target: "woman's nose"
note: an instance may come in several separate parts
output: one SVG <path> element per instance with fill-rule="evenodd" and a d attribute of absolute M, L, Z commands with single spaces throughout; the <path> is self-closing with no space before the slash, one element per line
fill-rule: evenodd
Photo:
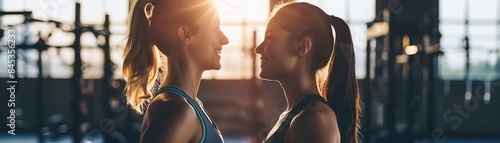
<path fill-rule="evenodd" d="M 228 39 L 222 31 L 220 31 L 220 36 L 221 34 L 220 39 L 220 44 L 225 45 L 226 45 L 230 42 L 229 41 Z"/>
<path fill-rule="evenodd" d="M 261 54 L 263 49 L 264 44 L 263 43 L 265 42 L 263 42 L 257 46 L 254 50 L 255 53 Z"/>

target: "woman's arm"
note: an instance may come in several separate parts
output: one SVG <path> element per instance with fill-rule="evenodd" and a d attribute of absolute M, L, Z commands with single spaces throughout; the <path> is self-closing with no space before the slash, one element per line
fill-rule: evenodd
<path fill-rule="evenodd" d="M 158 100 L 151 103 L 148 108 L 143 120 L 143 131 L 141 135 L 140 143 L 186 143 L 191 141 L 194 137 L 198 128 L 197 124 L 197 117 L 191 106 L 182 98 L 177 98 L 169 100 Z"/>

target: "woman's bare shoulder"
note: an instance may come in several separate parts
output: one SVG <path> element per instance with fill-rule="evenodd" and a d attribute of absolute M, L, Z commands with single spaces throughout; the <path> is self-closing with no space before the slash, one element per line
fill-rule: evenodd
<path fill-rule="evenodd" d="M 162 93 L 155 97 L 150 103 L 144 116 L 146 118 L 151 118 L 150 120 L 158 119 L 163 120 L 174 120 L 177 118 L 181 118 L 185 120 L 192 121 L 196 121 L 196 114 L 191 106 L 183 97 L 170 93 Z M 193 120 L 188 120 L 191 119 Z"/>
<path fill-rule="evenodd" d="M 340 142 L 340 133 L 338 127 L 335 113 L 331 110 L 329 106 L 321 102 L 312 102 L 303 109 L 291 122 L 289 130 L 287 131 L 288 137 L 290 137 L 292 141 L 297 142 L 319 142 L 317 143 L 326 142 Z"/>
<path fill-rule="evenodd" d="M 185 99 L 181 97 L 167 93 L 159 95 L 150 103 L 146 112 L 144 116 L 143 123 L 143 131 L 141 135 L 141 142 L 160 140 L 167 142 L 181 142 L 188 141 L 192 139 L 196 132 L 196 127 L 197 118 L 196 114 L 193 109 Z"/>

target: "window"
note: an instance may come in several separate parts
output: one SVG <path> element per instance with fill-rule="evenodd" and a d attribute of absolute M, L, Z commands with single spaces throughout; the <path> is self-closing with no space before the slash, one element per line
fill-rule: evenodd
<path fill-rule="evenodd" d="M 499 32 L 499 25 L 497 25 L 498 13 L 498 8 L 499 2 L 496 0 L 484 0 L 480 2 L 474 2 L 470 0 L 440 0 L 440 32 L 442 33 L 441 46 L 445 54 L 440 57 L 439 64 L 439 74 L 442 79 L 450 79 L 461 80 L 465 78 L 466 64 L 466 55 L 464 38 L 468 32 L 470 50 L 470 77 L 473 79 L 496 79 L 500 77 L 500 69 Z M 469 19 L 469 25 L 465 25 L 465 20 Z"/>

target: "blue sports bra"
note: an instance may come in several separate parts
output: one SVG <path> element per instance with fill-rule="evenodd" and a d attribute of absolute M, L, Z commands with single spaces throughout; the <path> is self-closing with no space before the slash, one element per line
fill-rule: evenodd
<path fill-rule="evenodd" d="M 221 134 L 215 123 L 211 122 L 206 112 L 198 105 L 196 101 L 186 94 L 181 88 L 174 86 L 167 86 L 159 89 L 156 93 L 156 95 L 161 94 L 159 93 L 169 92 L 182 97 L 185 98 L 195 111 L 200 122 L 202 126 L 202 137 L 200 141 L 200 143 L 223 143 L 223 139 Z"/>

